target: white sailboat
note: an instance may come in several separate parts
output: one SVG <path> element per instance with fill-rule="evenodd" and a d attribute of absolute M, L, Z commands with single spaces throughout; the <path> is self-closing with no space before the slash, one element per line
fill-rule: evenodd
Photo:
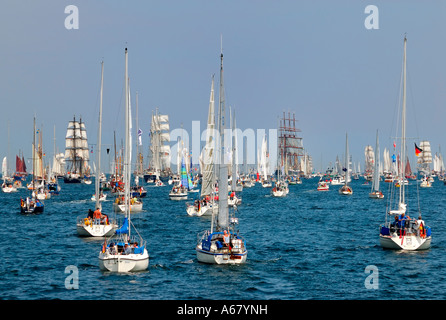
<path fill-rule="evenodd" d="M 143 211 L 143 203 L 141 199 L 132 191 L 130 175 L 132 174 L 130 170 L 128 181 L 124 183 L 124 188 L 126 187 L 126 183 L 128 183 L 130 188 L 129 199 L 130 197 L 129 204 L 129 209 L 131 213 L 135 213 Z M 126 199 L 124 194 L 119 192 L 113 204 L 113 208 L 114 212 L 122 213 L 126 213 Z M 130 141 L 132 141 L 132 128 L 131 103 L 130 88 L 128 83 L 127 85 L 128 88 L 127 93 L 127 100 L 128 104 L 127 106 L 130 119 L 129 126 L 129 131 L 128 133 Z M 132 153 L 132 148 L 130 144 L 128 147 L 130 151 L 130 157 Z"/>
<path fill-rule="evenodd" d="M 267 145 L 266 134 L 263 139 L 261 148 L 260 157 L 260 170 L 262 177 L 261 181 L 262 187 L 267 188 L 268 188 L 272 187 L 272 183 L 268 178 L 268 160 L 267 149 Z"/>
<path fill-rule="evenodd" d="M 225 154 L 224 132 L 225 126 L 225 106 L 223 76 L 223 54 L 221 54 L 220 83 L 219 106 L 219 127 L 220 153 L 219 155 L 220 161 L 218 165 L 219 178 L 218 203 L 218 215 L 213 214 L 210 229 L 203 232 L 199 238 L 196 247 L 197 261 L 212 264 L 241 264 L 246 262 L 247 256 L 246 244 L 243 238 L 235 231 L 235 226 L 238 222 L 237 218 L 233 217 L 229 218 L 228 195 L 228 186 L 227 182 L 228 176 L 228 170 L 227 165 L 224 160 Z M 214 220 L 216 220 L 216 230 L 214 230 Z"/>
<path fill-rule="evenodd" d="M 125 50 L 125 132 L 125 150 L 124 169 L 125 191 L 125 219 L 122 227 L 116 231 L 116 235 L 105 241 L 99 254 L 99 264 L 100 270 L 121 273 L 143 271 L 147 269 L 149 264 L 149 255 L 146 246 L 146 242 L 136 230 L 138 241 L 135 240 L 131 232 L 133 225 L 131 221 L 130 206 L 130 186 L 131 164 L 131 120 L 129 100 L 128 77 L 128 68 L 127 47 Z"/>
<path fill-rule="evenodd" d="M 42 213 L 44 210 L 44 203 L 35 197 L 35 192 L 31 192 L 31 197 L 27 197 L 25 200 L 22 198 L 20 199 L 21 203 L 21 214 L 33 214 Z M 35 190 L 36 180 L 36 160 L 37 154 L 35 147 L 36 140 L 35 135 L 36 135 L 36 131 L 35 116 L 34 119 L 33 134 L 32 155 L 33 171 L 32 175 L 31 188 L 30 190 Z"/>
<path fill-rule="evenodd" d="M 339 189 L 339 193 L 342 195 L 352 195 L 353 191 L 352 187 L 349 185 L 350 179 L 350 160 L 349 156 L 348 139 L 348 135 L 346 132 L 346 140 L 345 159 L 345 166 L 343 169 L 345 173 L 344 181 L 344 185 Z"/>
<path fill-rule="evenodd" d="M 384 224 L 380 226 L 379 242 L 381 246 L 386 249 L 403 250 L 407 250 L 412 251 L 430 249 L 432 238 L 430 226 L 425 225 L 420 213 L 418 219 L 411 219 L 408 215 L 406 216 L 407 209 L 405 184 L 401 184 L 398 196 L 397 208 L 386 211 L 386 220 Z M 401 128 L 401 160 L 406 161 L 406 155 L 406 46 L 407 40 L 405 36 L 404 40 L 403 89 Z M 400 170 L 399 177 L 402 180 L 404 176 L 403 170 Z M 402 168 L 406 167 L 403 163 Z"/>
<path fill-rule="evenodd" d="M 88 217 L 82 216 L 77 218 L 77 226 L 76 224 L 77 231 L 80 236 L 85 236 L 100 237 L 113 235 L 115 231 L 118 227 L 115 220 L 102 213 L 101 198 L 99 197 L 95 198 L 95 210 L 92 217 L 86 216 Z M 95 196 L 100 194 L 100 182 L 101 160 L 101 142 L 102 120 L 103 89 L 103 61 L 101 64 L 101 79 L 100 102 L 98 128 L 98 137 L 96 159 L 97 164 L 98 162 L 98 167 L 96 171 L 95 184 Z"/>
<path fill-rule="evenodd" d="M 380 189 L 380 174 L 379 170 L 380 166 L 380 160 L 379 141 L 378 132 L 377 130 L 376 139 L 376 146 L 375 159 L 375 163 L 373 175 L 372 186 L 371 192 L 369 194 L 369 198 L 379 199 L 383 199 L 384 195 Z"/>
<path fill-rule="evenodd" d="M 3 159 L 2 166 L 2 176 L 3 180 L 2 189 L 3 192 L 8 193 L 17 192 L 17 188 L 14 185 L 13 180 L 10 176 L 9 178 L 8 166 L 7 159 L 6 155 Z"/>
<path fill-rule="evenodd" d="M 189 216 L 203 216 L 212 215 L 212 208 L 216 208 L 218 204 L 213 201 L 215 194 L 214 188 L 215 184 L 214 158 L 215 156 L 215 122 L 214 80 L 214 76 L 212 76 L 211 90 L 210 97 L 207 128 L 206 135 L 206 144 L 202 152 L 202 182 L 200 198 L 196 200 L 193 204 L 186 204 L 186 210 Z"/>
<path fill-rule="evenodd" d="M 228 205 L 232 206 L 241 205 L 242 201 L 241 197 L 235 193 L 243 190 L 242 186 L 238 180 L 238 172 L 237 145 L 236 123 L 235 116 L 235 110 L 232 116 L 232 126 L 231 130 L 232 134 L 232 148 L 231 175 L 230 180 L 231 184 L 227 186 L 230 192 L 228 200 Z"/>

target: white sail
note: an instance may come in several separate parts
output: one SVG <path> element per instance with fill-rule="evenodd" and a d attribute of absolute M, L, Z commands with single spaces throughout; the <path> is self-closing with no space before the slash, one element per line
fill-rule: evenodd
<path fill-rule="evenodd" d="M 201 195 L 211 195 L 213 190 L 214 180 L 214 154 L 215 142 L 214 144 L 215 136 L 215 131 L 214 133 L 215 126 L 214 87 L 214 77 L 212 77 L 211 89 L 209 106 L 208 117 L 207 129 L 206 136 L 206 144 L 203 150 L 203 168 L 202 175 L 203 173 Z"/>

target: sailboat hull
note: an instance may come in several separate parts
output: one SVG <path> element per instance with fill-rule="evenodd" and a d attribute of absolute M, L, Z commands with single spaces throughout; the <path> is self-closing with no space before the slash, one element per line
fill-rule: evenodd
<path fill-rule="evenodd" d="M 84 237 L 108 237 L 114 234 L 116 229 L 119 227 L 115 224 L 111 223 L 107 225 L 86 223 L 83 219 L 77 222 L 77 232 L 79 236 Z"/>
<path fill-rule="evenodd" d="M 369 193 L 369 198 L 376 199 L 383 199 L 384 197 L 383 193 L 378 191 L 374 192 Z"/>
<path fill-rule="evenodd" d="M 112 255 L 107 252 L 99 254 L 99 266 L 101 271 L 115 272 L 118 273 L 134 272 L 143 271 L 147 270 L 149 263 L 149 257 L 148 253 L 145 248 L 143 254 L 133 254 L 123 255 L 119 254 L 115 255 Z"/>
<path fill-rule="evenodd" d="M 413 235 L 405 236 L 400 238 L 400 237 L 396 235 L 390 236 L 385 236 L 380 234 L 379 240 L 381 246 L 385 249 L 399 250 L 416 251 L 425 250 L 430 249 L 432 237 L 420 238 L 419 236 Z"/>
<path fill-rule="evenodd" d="M 200 262 L 210 264 L 245 264 L 247 257 L 247 252 L 246 250 L 240 253 L 235 253 L 227 251 L 213 252 L 203 250 L 200 245 L 196 247 L 197 259 Z"/>
<path fill-rule="evenodd" d="M 129 209 L 131 214 L 132 213 L 141 212 L 143 204 L 141 203 L 134 203 L 136 204 L 131 204 Z M 121 213 L 125 213 L 125 204 L 121 204 L 113 203 L 113 208 L 114 212 Z"/>

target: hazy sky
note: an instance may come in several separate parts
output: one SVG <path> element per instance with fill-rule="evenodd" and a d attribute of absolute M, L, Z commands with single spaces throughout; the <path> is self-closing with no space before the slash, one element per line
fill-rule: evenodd
<path fill-rule="evenodd" d="M 399 98 L 404 34 L 407 33 L 408 99 L 408 137 L 430 140 L 434 154 L 441 144 L 446 151 L 444 127 L 446 95 L 446 50 L 444 18 L 446 10 L 446 1 L 409 1 L 405 0 L 369 1 L 203 0 L 171 1 L 53 0 L 29 1 L 3 0 L 0 15 L 0 99 L 1 111 L 0 156 L 10 155 L 12 161 L 21 149 L 28 159 L 31 155 L 33 115 L 42 130 L 47 157 L 53 153 L 53 131 L 55 125 L 57 149 L 63 152 L 66 129 L 69 120 L 80 115 L 86 124 L 89 143 L 96 144 L 100 81 L 100 61 L 104 59 L 103 145 L 113 144 L 113 130 L 122 140 L 123 116 L 124 48 L 129 49 L 129 71 L 133 101 L 137 90 L 139 102 L 139 125 L 142 129 L 145 156 L 149 145 L 148 135 L 152 110 L 158 107 L 161 113 L 170 115 L 172 129 L 182 126 L 189 131 L 194 120 L 199 120 L 204 131 L 207 117 L 211 76 L 219 73 L 220 38 L 222 34 L 225 72 L 226 104 L 236 109 L 237 125 L 243 130 L 277 128 L 277 118 L 285 111 L 295 112 L 305 147 L 312 157 L 317 170 L 343 155 L 347 131 L 353 160 L 364 166 L 364 147 L 368 144 L 375 145 L 376 129 L 380 132 L 381 151 L 393 143 Z M 66 29 L 64 20 L 70 15 L 64 11 L 67 5 L 75 5 L 79 11 L 79 29 Z M 378 7 L 379 29 L 366 29 L 364 22 L 370 14 L 364 12 L 368 4 Z M 409 142 L 409 154 L 413 155 L 413 144 Z"/>

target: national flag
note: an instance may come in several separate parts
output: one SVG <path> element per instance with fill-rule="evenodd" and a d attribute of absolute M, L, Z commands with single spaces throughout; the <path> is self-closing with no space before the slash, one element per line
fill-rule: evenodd
<path fill-rule="evenodd" d="M 419 148 L 416 144 L 415 142 L 415 153 L 417 157 L 418 157 L 423 150 Z"/>

